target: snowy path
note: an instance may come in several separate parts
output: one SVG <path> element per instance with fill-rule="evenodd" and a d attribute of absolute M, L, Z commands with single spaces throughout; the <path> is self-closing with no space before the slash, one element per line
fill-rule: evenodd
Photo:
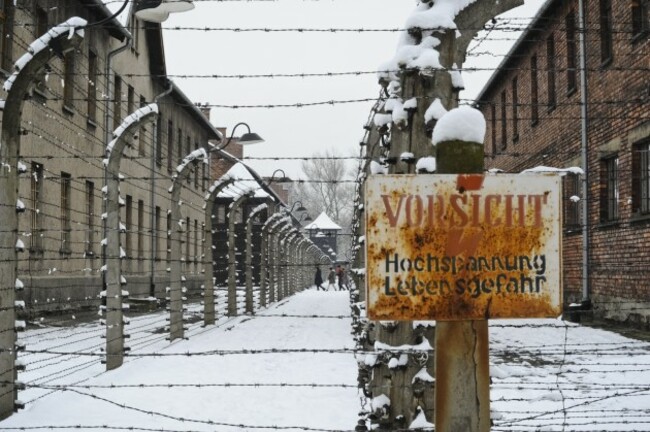
<path fill-rule="evenodd" d="M 112 428 L 148 428 L 185 431 L 227 431 L 258 430 L 262 427 L 280 427 L 285 430 L 334 429 L 352 429 L 357 420 L 359 401 L 356 388 L 357 368 L 353 353 L 319 352 L 294 352 L 303 349 L 330 350 L 350 349 L 354 346 L 350 333 L 350 319 L 337 317 L 349 315 L 349 292 L 322 292 L 307 290 L 260 312 L 258 316 L 223 319 L 215 326 L 205 328 L 195 325 L 188 330 L 189 340 L 168 344 L 163 335 L 153 333 L 164 321 L 164 314 L 134 318 L 131 323 L 141 335 L 140 347 L 133 343 L 134 336 L 126 342 L 134 347 L 133 356 L 119 369 L 107 373 L 94 355 L 71 356 L 31 353 L 31 365 L 21 379 L 29 385 L 66 386 L 67 391 L 50 393 L 52 389 L 32 388 L 20 393 L 21 400 L 29 400 L 46 395 L 0 424 L 0 429 L 15 426 L 83 426 L 79 430 L 92 430 Z M 102 342 L 100 325 L 88 325 L 72 329 L 45 329 L 26 333 L 27 350 L 46 349 L 94 353 Z M 44 380 L 44 368 L 56 366 L 59 370 Z M 244 353 L 240 350 L 258 350 L 254 353 Z M 140 356 L 136 355 L 155 353 L 162 355 Z M 59 362 L 68 362 L 69 366 L 61 367 Z"/>

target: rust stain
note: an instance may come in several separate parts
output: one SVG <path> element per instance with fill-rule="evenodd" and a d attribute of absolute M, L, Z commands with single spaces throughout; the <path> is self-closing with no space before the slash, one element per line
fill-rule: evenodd
<path fill-rule="evenodd" d="M 540 212 L 531 204 L 513 217 L 511 209 L 509 217 L 505 205 L 493 205 L 490 209 L 492 221 L 502 221 L 498 226 L 467 222 L 462 228 L 449 227 L 454 223 L 455 211 L 451 206 L 429 218 L 413 217 L 406 223 L 398 216 L 392 215 L 400 223 L 392 228 L 386 221 L 384 205 L 365 203 L 368 216 L 366 247 L 367 270 L 368 314 L 371 319 L 394 320 L 435 319 L 439 320 L 538 317 L 559 315 L 561 294 L 552 296 L 550 292 L 558 288 L 550 286 L 550 272 L 560 270 L 548 268 L 551 262 L 555 263 L 552 253 L 559 255 L 559 248 L 547 248 L 558 234 L 557 228 L 552 228 L 553 220 L 540 221 Z M 435 193 L 444 202 L 457 193 L 456 186 L 463 184 L 464 194 L 468 195 L 484 176 L 473 175 L 445 187 L 441 182 L 435 182 Z M 400 189 L 393 187 L 380 189 L 396 203 L 406 195 L 431 193 L 431 182 L 428 188 L 420 186 L 413 188 L 408 183 Z M 508 217 L 513 219 L 510 225 L 503 223 Z M 418 207 L 412 206 L 412 211 L 418 211 Z M 537 198 L 529 199 L 534 205 Z M 423 222 L 415 225 L 414 220 Z M 486 215 L 477 213 L 479 218 Z M 551 212 L 551 218 L 557 217 Z"/>

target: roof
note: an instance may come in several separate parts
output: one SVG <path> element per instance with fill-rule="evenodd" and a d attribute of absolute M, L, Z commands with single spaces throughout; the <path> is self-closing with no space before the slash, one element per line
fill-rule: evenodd
<path fill-rule="evenodd" d="M 332 221 L 330 217 L 323 211 L 313 222 L 309 224 L 304 227 L 305 230 L 341 230 L 342 228 Z"/>
<path fill-rule="evenodd" d="M 252 192 L 254 198 L 265 198 L 270 196 L 259 184 L 249 170 L 247 166 L 240 162 L 238 162 L 230 168 L 224 176 L 227 176 L 234 179 L 234 182 L 222 190 L 217 196 L 219 198 L 231 198 L 236 199 L 243 195 Z"/>
<path fill-rule="evenodd" d="M 187 110 L 193 117 L 209 131 L 209 135 L 208 139 L 216 139 L 220 140 L 224 138 L 222 135 L 210 122 L 204 113 L 197 107 L 195 103 L 190 100 L 178 86 L 173 84 L 172 96 L 176 99 L 180 106 Z"/>
<path fill-rule="evenodd" d="M 502 60 L 479 93 L 475 100 L 477 103 L 481 102 L 485 95 L 487 93 L 506 67 L 507 64 L 511 62 L 515 57 L 514 55 L 523 45 L 533 39 L 529 36 L 534 32 L 540 30 L 540 27 L 544 27 L 543 23 L 538 25 L 543 15 L 545 15 L 552 6 L 560 0 L 547 0 L 540 8 L 531 21 L 530 25 L 525 29 Z"/>

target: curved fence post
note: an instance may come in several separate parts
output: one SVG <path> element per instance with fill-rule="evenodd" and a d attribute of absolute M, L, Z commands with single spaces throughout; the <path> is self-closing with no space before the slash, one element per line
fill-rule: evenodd
<path fill-rule="evenodd" d="M 4 89 L 8 93 L 4 104 L 0 142 L 0 217 L 3 227 L 0 234 L 0 300 L 3 306 L 0 312 L 0 380 L 3 384 L 0 388 L 0 420 L 8 417 L 17 409 L 23 407 L 17 403 L 16 374 L 16 328 L 23 327 L 21 322 L 16 322 L 16 299 L 15 290 L 23 287 L 17 276 L 18 226 L 17 211 L 23 211 L 18 205 L 18 174 L 25 171 L 19 168 L 19 163 L 22 111 L 30 89 L 37 76 L 51 59 L 79 46 L 83 37 L 83 30 L 75 30 L 86 25 L 86 21 L 75 16 L 62 24 L 51 29 L 31 44 L 28 51 L 14 64 L 15 72 L 4 82 Z"/>
<path fill-rule="evenodd" d="M 121 259 L 126 256 L 120 245 L 120 234 L 122 230 L 120 220 L 120 208 L 123 201 L 120 197 L 119 185 L 120 181 L 120 166 L 124 148 L 141 126 L 154 120 L 158 115 L 158 106 L 154 103 L 141 108 L 129 115 L 113 133 L 114 139 L 107 145 L 105 162 L 106 168 L 106 204 L 107 212 L 106 216 L 107 236 L 105 243 L 106 269 L 106 287 L 102 294 L 106 300 L 106 366 L 107 370 L 115 369 L 123 364 L 124 346 L 124 335 L 123 300 L 124 294 L 121 288 L 126 284 L 126 280 L 121 274 Z"/>
<path fill-rule="evenodd" d="M 182 287 L 181 262 L 181 232 L 190 227 L 184 227 L 180 208 L 182 204 L 180 199 L 180 195 L 184 181 L 195 164 L 200 161 L 207 161 L 207 152 L 203 147 L 192 152 L 184 158 L 181 164 L 176 167 L 176 172 L 172 179 L 173 183 L 169 190 L 171 194 L 171 232 L 169 233 L 171 241 L 171 261 L 169 270 L 170 274 L 169 286 L 170 332 L 169 340 L 172 341 L 178 338 L 184 338 L 183 307 L 184 298 L 183 293 L 187 288 Z"/>
<path fill-rule="evenodd" d="M 236 255 L 237 251 L 236 246 L 235 219 L 236 214 L 243 202 L 251 196 L 247 193 L 245 193 L 236 198 L 234 202 L 230 205 L 230 209 L 228 213 L 228 316 L 238 316 L 237 305 L 237 259 Z"/>
<path fill-rule="evenodd" d="M 256 217 L 264 211 L 268 209 L 268 203 L 262 203 L 251 211 L 246 222 L 246 242 L 245 259 L 246 279 L 245 284 L 246 288 L 245 307 L 245 312 L 249 314 L 254 314 L 253 278 L 253 250 L 252 246 L 253 240 L 252 232 L 253 228 L 253 223 Z M 261 284 L 262 275 L 260 270 L 259 278 Z M 260 262 L 262 259 L 262 253 L 260 250 Z M 260 268 L 261 270 L 261 261 L 260 263 Z"/>
<path fill-rule="evenodd" d="M 213 241 L 214 228 L 212 223 L 214 218 L 213 212 L 214 206 L 214 200 L 219 194 L 223 190 L 234 182 L 234 179 L 226 175 L 215 181 L 204 198 L 205 224 L 204 232 L 203 259 L 204 278 L 203 291 L 204 313 L 204 326 L 215 324 L 214 270 L 214 256 L 213 252 L 214 248 Z"/>

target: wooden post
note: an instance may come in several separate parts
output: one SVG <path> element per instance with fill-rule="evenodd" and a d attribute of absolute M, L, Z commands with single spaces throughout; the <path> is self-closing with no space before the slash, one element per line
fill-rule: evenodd
<path fill-rule="evenodd" d="M 436 325 L 435 348 L 436 370 L 435 405 L 435 423 L 437 432 L 486 432 L 490 431 L 489 352 L 488 323 L 486 319 L 479 321 L 438 321 Z M 484 173 L 484 150 L 483 143 L 474 143 L 461 141 L 447 141 L 436 144 L 437 173 L 441 174 L 464 173 Z"/>

